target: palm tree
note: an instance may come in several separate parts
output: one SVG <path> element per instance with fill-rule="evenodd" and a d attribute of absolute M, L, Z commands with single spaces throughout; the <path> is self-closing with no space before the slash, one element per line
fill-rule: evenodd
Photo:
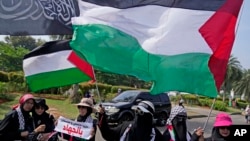
<path fill-rule="evenodd" d="M 245 96 L 246 100 L 250 101 L 250 69 L 246 70 L 243 71 L 243 76 L 240 81 L 236 82 L 234 86 L 235 92 L 239 94 L 243 94 L 241 95 Z"/>
<path fill-rule="evenodd" d="M 232 55 L 231 55 L 228 62 L 227 69 L 224 81 L 222 85 L 222 88 L 224 92 L 223 97 L 223 102 L 225 98 L 225 94 L 229 94 L 231 90 L 233 87 L 233 83 L 240 80 L 242 76 L 242 65 L 241 67 L 239 60 L 238 62 L 237 58 Z"/>

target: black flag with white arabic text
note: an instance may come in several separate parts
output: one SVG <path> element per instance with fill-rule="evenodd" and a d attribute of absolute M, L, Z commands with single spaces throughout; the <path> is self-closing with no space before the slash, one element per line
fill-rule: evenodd
<path fill-rule="evenodd" d="M 0 0 L 0 35 L 60 35 L 65 34 L 71 35 L 72 33 L 71 22 L 71 18 L 74 17 L 79 16 L 79 10 L 77 0 Z"/>

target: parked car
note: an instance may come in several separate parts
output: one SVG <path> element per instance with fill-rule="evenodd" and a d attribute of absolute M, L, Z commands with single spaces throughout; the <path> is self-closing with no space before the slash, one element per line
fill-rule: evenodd
<path fill-rule="evenodd" d="M 111 124 L 118 124 L 123 122 L 124 121 L 128 121 L 133 119 L 135 115 L 134 116 L 134 111 L 130 108 L 134 105 L 137 105 L 140 101 L 145 100 L 151 101 L 154 104 L 155 108 L 155 113 L 154 118 L 158 125 L 165 125 L 166 121 L 169 116 L 171 109 L 171 103 L 167 93 L 162 93 L 155 95 L 149 94 L 151 93 L 147 91 L 135 90 L 128 90 L 123 92 L 114 98 L 109 102 L 106 102 L 102 103 L 103 108 L 104 106 L 105 111 L 108 116 L 108 122 Z"/>

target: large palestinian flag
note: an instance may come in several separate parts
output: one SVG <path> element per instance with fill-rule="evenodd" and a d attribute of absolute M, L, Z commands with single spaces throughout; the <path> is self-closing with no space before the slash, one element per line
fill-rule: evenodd
<path fill-rule="evenodd" d="M 23 63 L 23 68 L 25 75 L 26 80 L 29 86 L 32 91 L 36 91 L 48 88 L 56 87 L 74 84 L 81 82 L 89 81 L 94 79 L 94 75 L 93 73 L 92 66 L 85 61 L 79 58 L 72 50 L 69 45 L 69 40 L 61 40 L 55 41 L 48 42 L 41 46 L 36 48 L 29 53 L 24 56 Z M 77 67 L 68 60 L 69 57 L 73 60 L 78 60 L 78 62 L 82 64 L 80 67 Z"/>
<path fill-rule="evenodd" d="M 70 44 L 73 49 L 79 56 L 83 57 L 96 68 L 104 71 L 121 74 L 126 74 L 136 76 L 142 80 L 154 82 L 151 92 L 154 94 L 167 91 L 179 91 L 216 97 L 223 81 L 228 60 L 233 46 L 235 35 L 235 28 L 238 14 L 242 4 L 243 0 L 209 0 L 205 1 L 197 0 L 136 0 L 132 1 L 120 0 L 109 0 L 105 1 L 95 0 L 84 0 L 79 2 L 80 16 L 72 19 L 74 31 L 74 35 Z"/>

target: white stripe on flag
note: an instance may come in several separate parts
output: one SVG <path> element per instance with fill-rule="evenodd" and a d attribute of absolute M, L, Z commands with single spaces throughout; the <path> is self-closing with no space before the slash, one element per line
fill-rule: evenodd
<path fill-rule="evenodd" d="M 119 9 L 108 7 L 99 6 L 97 5 L 84 2 L 80 2 L 79 6 L 81 15 L 81 17 L 76 17 L 72 18 L 72 24 L 76 25 L 93 24 L 102 24 L 111 26 L 116 28 L 122 31 L 135 37 L 146 51 L 155 54 L 169 55 L 173 55 L 185 53 L 205 53 L 212 54 L 212 51 L 198 31 L 201 26 L 215 13 L 210 11 L 186 10 L 188 9 L 173 8 L 151 5 L 145 6 L 126 9 Z"/>
<path fill-rule="evenodd" d="M 54 71 L 66 69 L 71 68 L 75 68 L 75 66 L 70 62 L 67 59 L 72 50 L 68 50 L 66 51 L 59 51 L 61 52 L 52 53 L 44 55 L 37 56 L 25 59 L 23 62 L 23 67 L 25 74 L 25 76 L 28 76 L 41 73 Z"/>

